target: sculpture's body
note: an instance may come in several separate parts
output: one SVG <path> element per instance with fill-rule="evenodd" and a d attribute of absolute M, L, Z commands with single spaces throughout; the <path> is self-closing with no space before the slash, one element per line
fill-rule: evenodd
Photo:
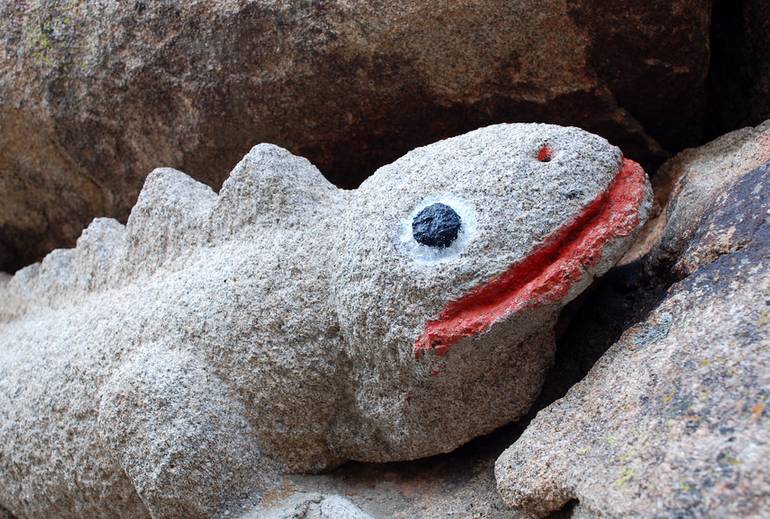
<path fill-rule="evenodd" d="M 236 168 L 218 195 L 175 170 L 158 170 L 150 176 L 126 227 L 112 220 L 95 220 L 72 251 L 57 251 L 0 286 L 0 505 L 23 517 L 154 517 L 208 515 L 253 498 L 278 471 L 316 471 L 348 459 L 379 461 L 416 458 L 450 450 L 523 414 L 536 396 L 553 355 L 553 327 L 560 308 L 617 260 L 646 216 L 650 195 L 644 174 L 604 140 L 576 129 L 542 125 L 499 125 L 419 149 L 379 171 L 356 191 L 337 191 L 307 162 L 271 145 L 256 146 Z M 444 223 L 439 231 L 412 232 L 412 220 L 421 213 Z"/>

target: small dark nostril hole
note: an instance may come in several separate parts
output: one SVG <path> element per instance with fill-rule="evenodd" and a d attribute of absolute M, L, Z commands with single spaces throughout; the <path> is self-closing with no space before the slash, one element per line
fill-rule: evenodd
<path fill-rule="evenodd" d="M 552 157 L 552 150 L 547 146 L 542 146 L 539 150 L 537 154 L 537 160 L 541 162 L 549 162 Z"/>
<path fill-rule="evenodd" d="M 583 195 L 582 191 L 578 190 L 572 190 L 568 192 L 567 192 L 565 196 L 569 199 L 572 200 L 576 199 L 579 197 L 583 196 Z"/>

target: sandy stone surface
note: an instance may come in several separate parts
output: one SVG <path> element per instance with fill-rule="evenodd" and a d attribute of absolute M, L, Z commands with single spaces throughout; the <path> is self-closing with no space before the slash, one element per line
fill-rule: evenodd
<path fill-rule="evenodd" d="M 494 476 L 494 460 L 520 431 L 517 427 L 508 426 L 488 437 L 480 438 L 451 453 L 422 460 L 382 464 L 348 463 L 329 473 L 317 475 L 290 475 L 285 477 L 279 485 L 266 494 L 265 500 L 269 503 L 282 500 L 288 494 L 315 492 L 342 495 L 375 518 L 408 519 L 419 517 L 425 519 L 511 519 L 511 511 L 502 501 L 497 491 Z"/>
<path fill-rule="evenodd" d="M 297 493 L 282 501 L 271 506 L 242 515 L 239 519 L 374 519 L 345 498 L 337 495 L 326 495 L 314 493 Z"/>
<path fill-rule="evenodd" d="M 650 190 L 644 172 L 603 139 L 578 129 L 546 125 L 495 125 L 413 151 L 379 171 L 354 192 L 336 189 L 307 161 L 273 145 L 258 145 L 236 166 L 218 194 L 177 170 L 157 169 L 149 177 L 126 226 L 109 219 L 95 219 L 72 250 L 57 250 L 0 285 L 0 504 L 20 516 L 202 517 L 250 509 L 282 472 L 316 472 L 349 460 L 384 462 L 419 458 L 449 451 L 524 414 L 537 396 L 554 351 L 554 326 L 560 309 L 614 264 L 635 237 L 649 210 Z M 418 243 L 410 230 L 414 216 L 440 201 L 463 221 L 451 245 L 438 248 Z"/>
<path fill-rule="evenodd" d="M 497 461 L 495 472 L 503 501 L 525 514 L 541 517 L 564 508 L 579 517 L 766 517 L 770 512 L 770 425 L 768 391 L 770 377 L 770 165 L 766 164 L 749 172 L 740 172 L 745 158 L 722 156 L 723 164 L 734 158 L 738 173 L 724 172 L 722 177 L 734 182 L 713 196 L 709 169 L 700 180 L 693 169 L 677 196 L 692 192 L 709 201 L 708 211 L 681 212 L 668 224 L 695 231 L 682 245 L 676 268 L 682 280 L 674 284 L 654 311 L 624 333 L 581 382 L 536 417 L 523 434 Z"/>
<path fill-rule="evenodd" d="M 147 174 L 158 165 L 177 168 L 217 189 L 231 167 L 257 142 L 272 142 L 310 159 L 337 186 L 354 187 L 378 168 L 418 146 L 497 122 L 532 121 L 576 125 L 606 137 L 637 162 L 658 163 L 666 150 L 694 144 L 700 130 L 708 61 L 710 6 L 708 1 L 637 2 L 468 0 L 447 2 L 332 0 L 301 2 L 215 0 L 206 2 L 3 0 L 0 4 L 0 270 L 14 270 L 39 259 L 55 247 L 71 247 L 92 218 L 103 215 L 125 221 Z"/>

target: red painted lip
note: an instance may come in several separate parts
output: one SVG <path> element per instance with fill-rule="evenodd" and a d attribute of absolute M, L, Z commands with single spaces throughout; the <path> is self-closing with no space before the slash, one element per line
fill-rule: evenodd
<path fill-rule="evenodd" d="M 606 191 L 597 196 L 576 218 L 550 235 L 528 256 L 488 282 L 476 288 L 458 300 L 449 303 L 441 312 L 438 319 L 426 322 L 424 334 L 414 343 L 415 356 L 419 359 L 425 352 L 432 351 L 440 357 L 461 339 L 477 335 L 487 330 L 497 322 L 526 307 L 534 307 L 558 301 L 566 297 L 571 287 L 580 280 L 585 269 L 598 263 L 605 245 L 618 238 L 627 236 L 635 230 L 639 222 L 639 209 L 645 198 L 646 175 L 639 164 L 624 158 L 619 171 Z"/>

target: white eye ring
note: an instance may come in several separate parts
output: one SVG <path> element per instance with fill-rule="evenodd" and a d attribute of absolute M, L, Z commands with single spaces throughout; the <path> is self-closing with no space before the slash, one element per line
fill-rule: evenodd
<path fill-rule="evenodd" d="M 466 200 L 451 194 L 441 194 L 428 196 L 422 200 L 401 223 L 396 243 L 397 248 L 404 254 L 414 259 L 417 263 L 429 265 L 445 262 L 457 257 L 465 248 L 475 235 L 477 228 L 477 221 L 476 214 L 472 206 Z M 436 203 L 444 204 L 452 208 L 461 219 L 461 227 L 455 240 L 447 247 L 440 248 L 428 246 L 420 243 L 414 239 L 412 226 L 414 218 L 425 208 Z"/>

